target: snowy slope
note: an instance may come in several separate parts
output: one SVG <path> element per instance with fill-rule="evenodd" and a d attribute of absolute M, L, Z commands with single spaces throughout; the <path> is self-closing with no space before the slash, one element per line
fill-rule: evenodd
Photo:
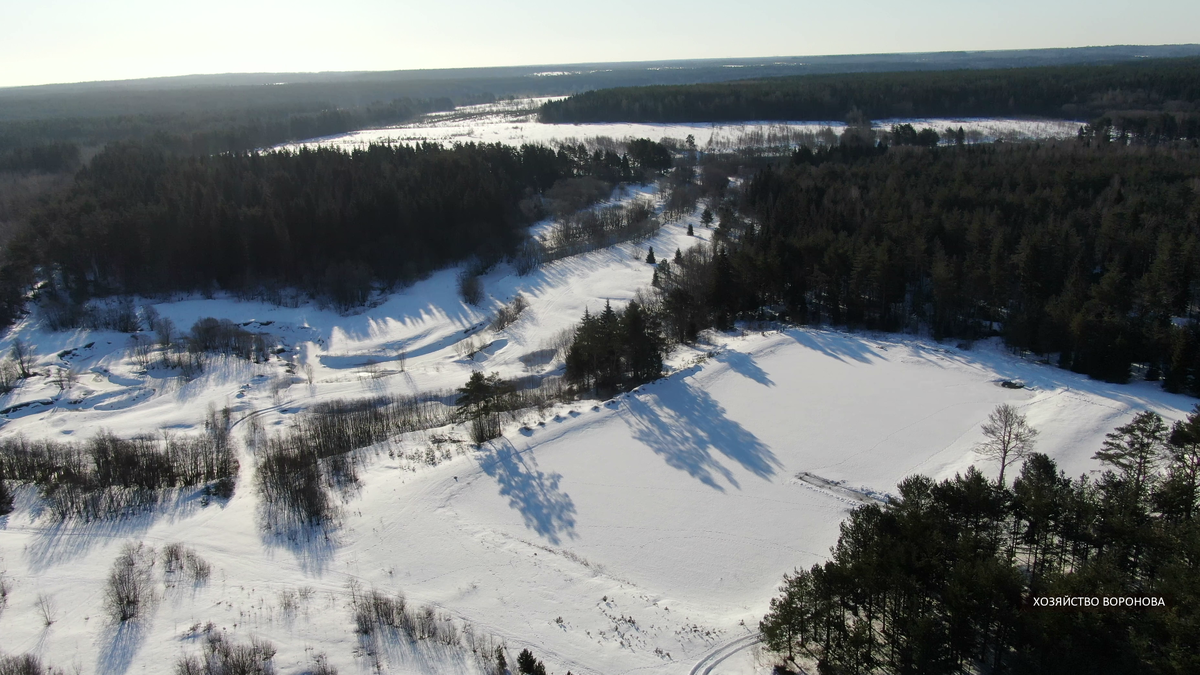
<path fill-rule="evenodd" d="M 361 485 L 343 498 L 341 520 L 327 531 L 289 539 L 262 533 L 252 481 L 254 457 L 243 447 L 237 492 L 226 504 L 185 492 L 152 512 L 114 521 L 59 524 L 37 514 L 31 490 L 20 492 L 17 512 L 0 520 L 0 565 L 13 586 L 0 616 L 0 650 L 36 653 L 58 666 L 86 673 L 162 673 L 199 647 L 192 626 L 209 622 L 241 640 L 255 634 L 276 644 L 279 672 L 300 673 L 322 652 L 344 673 L 369 672 L 377 661 L 385 673 L 475 672 L 475 664 L 455 650 L 430 643 L 372 642 L 355 634 L 349 606 L 350 586 L 404 592 L 413 606 L 428 603 L 506 642 L 512 653 L 527 645 L 556 673 L 687 672 L 715 650 L 713 673 L 753 670 L 753 651 L 716 651 L 750 634 L 785 571 L 824 559 L 846 512 L 861 501 L 884 497 L 907 474 L 948 477 L 974 463 L 980 423 L 998 402 L 1012 402 L 1041 430 L 1038 446 L 1071 474 L 1090 471 L 1103 434 L 1147 407 L 1180 419 L 1195 402 L 1147 384 L 1109 385 L 1015 357 L 991 342 L 968 350 L 904 336 L 867 335 L 816 328 L 770 333 L 709 334 L 706 343 L 674 353 L 671 376 L 609 401 L 583 401 L 527 415 L 482 449 L 469 447 L 462 428 L 414 434 L 362 451 Z M 279 336 L 293 361 L 313 363 L 313 385 L 277 359 L 258 366 L 231 359 L 190 382 L 138 368 L 125 349 L 129 337 L 115 333 L 48 333 L 32 318 L 6 335 L 0 349 L 19 336 L 36 344 L 43 373 L 70 362 L 85 371 L 80 383 L 61 396 L 47 377 L 38 377 L 0 402 L 3 409 L 28 401 L 50 402 L 8 412 L 0 435 L 84 439 L 104 428 L 122 434 L 199 431 L 208 405 L 233 407 L 235 420 L 259 410 L 268 431 L 284 427 L 303 408 L 331 398 L 450 389 L 461 385 L 475 368 L 507 376 L 551 372 L 557 364 L 521 361 L 606 298 L 620 305 L 651 280 L 644 247 L 666 254 L 693 241 L 677 221 L 653 238 L 554 262 L 523 278 L 502 265 L 484 277 L 485 308 L 465 306 L 454 292 L 455 269 L 440 272 L 355 315 L 218 298 L 154 303 L 183 330 L 200 316 L 227 318 Z M 158 599 L 147 620 L 116 627 L 101 616 L 103 580 L 122 545 L 130 540 L 156 547 L 183 541 L 214 566 L 208 584 L 167 587 L 157 571 Z M 483 327 L 495 307 L 520 291 L 531 306 L 514 325 L 497 333 Z M 54 603 L 54 624 L 44 626 L 36 606 L 39 595 Z M 455 346 L 469 339 L 487 347 L 470 360 Z M 1001 380 L 1021 380 L 1027 389 L 1001 388 Z"/>

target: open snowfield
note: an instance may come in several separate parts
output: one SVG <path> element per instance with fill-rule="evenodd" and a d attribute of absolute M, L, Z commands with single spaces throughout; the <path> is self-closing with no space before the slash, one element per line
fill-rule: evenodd
<path fill-rule="evenodd" d="M 0 520 L 0 565 L 12 587 L 0 614 L 0 650 L 38 654 L 54 665 L 83 673 L 168 673 L 179 656 L 200 650 L 194 626 L 208 622 L 240 640 L 256 635 L 276 644 L 279 673 L 305 673 L 319 652 L 345 673 L 477 672 L 477 665 L 458 650 L 426 642 L 372 641 L 356 634 L 349 606 L 350 586 L 405 593 L 411 606 L 427 603 L 507 643 L 511 656 L 528 645 L 553 673 L 762 673 L 750 637 L 783 573 L 824 559 L 848 510 L 865 500 L 882 499 L 908 474 L 948 477 L 974 463 L 981 422 L 996 404 L 1010 401 L 1042 432 L 1037 445 L 1071 475 L 1092 471 L 1103 435 L 1145 408 L 1179 420 L 1196 401 L 1163 393 L 1156 384 L 1109 385 L 1012 355 L 993 342 L 968 350 L 908 336 L 855 334 L 826 327 L 775 332 L 709 333 L 699 345 L 672 354 L 669 376 L 610 401 L 575 401 L 509 424 L 502 438 L 475 449 L 461 427 L 412 434 L 361 452 L 360 485 L 342 497 L 341 516 L 328 530 L 290 539 L 262 532 L 253 481 L 254 455 L 242 446 L 237 491 L 227 503 L 184 491 L 149 513 L 91 523 L 58 523 L 38 510 L 32 489 L 18 489 L 18 510 Z M 226 318 L 278 336 L 288 351 L 262 365 L 227 359 L 186 383 L 169 371 L 139 368 L 129 354 L 129 336 L 110 332 L 47 333 L 33 317 L 3 336 L 2 350 L 19 337 L 36 345 L 41 374 L 71 363 L 84 375 L 64 394 L 43 374 L 0 400 L 0 436 L 85 440 L 104 428 L 120 435 L 200 432 L 207 407 L 231 407 L 239 440 L 253 413 L 271 434 L 312 403 L 331 399 L 454 389 L 477 368 L 507 377 L 554 373 L 562 363 L 543 357 L 553 336 L 608 300 L 619 306 L 650 281 L 653 269 L 642 261 L 648 244 L 663 256 L 692 243 L 684 221 L 667 224 L 653 239 L 559 260 L 522 277 L 503 264 L 485 276 L 483 308 L 462 304 L 455 291 L 455 270 L 446 270 L 385 298 L 362 313 L 345 316 L 306 304 L 295 309 L 217 297 L 155 302 L 156 310 L 184 331 L 200 316 Z M 122 545 L 133 540 L 156 548 L 182 541 L 213 566 L 209 583 L 166 585 L 156 570 L 157 600 L 145 619 L 117 627 L 102 615 L 103 581 Z M 497 333 L 485 327 L 495 309 L 519 291 L 531 305 L 516 323 Z M 313 382 L 286 372 L 289 362 L 312 365 Z M 54 622 L 47 627 L 37 606 L 39 596 L 50 600 Z M 480 349 L 472 359 L 461 346 L 468 340 Z M 1026 389 L 1003 388 L 1004 380 L 1020 380 Z M 693 218 L 698 239 L 709 233 Z"/>
<path fill-rule="evenodd" d="M 817 133 L 827 129 L 839 135 L 845 126 L 844 122 L 765 122 L 668 124 L 612 123 L 582 124 L 544 124 L 536 120 L 537 107 L 547 99 L 522 99 L 482 105 L 461 107 L 452 112 L 430 114 L 413 123 L 391 127 L 358 131 L 281 146 L 290 150 L 305 146 L 339 147 L 347 150 L 365 147 L 373 143 L 405 143 L 429 141 L 449 144 L 459 142 L 555 145 L 566 142 L 575 143 L 598 137 L 606 137 L 619 141 L 632 138 L 674 139 L 682 143 L 691 134 L 699 148 L 724 151 L 739 147 L 772 147 L 786 142 L 792 133 Z M 1074 137 L 1078 131 L 1080 122 L 1042 119 L 965 118 L 961 119 L 894 119 L 875 121 L 876 129 L 887 130 L 894 124 L 910 123 L 918 129 L 929 127 L 941 133 L 948 127 L 962 127 L 970 142 L 989 142 L 999 139 L 1008 141 Z"/>

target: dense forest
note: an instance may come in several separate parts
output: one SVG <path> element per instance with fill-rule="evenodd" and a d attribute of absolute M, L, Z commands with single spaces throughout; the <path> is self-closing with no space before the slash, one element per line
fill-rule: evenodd
<path fill-rule="evenodd" d="M 423 113 L 454 109 L 449 98 L 430 99 L 400 99 L 351 107 L 336 107 L 321 103 L 298 103 L 294 105 L 260 109 L 143 113 L 115 116 L 100 116 L 0 121 L 0 170 L 58 170 L 41 157 L 55 155 L 55 149 L 65 146 L 98 146 L 121 141 L 139 141 L 179 155 L 201 155 L 252 150 L 286 142 L 338 134 L 359 129 L 406 122 Z"/>
<path fill-rule="evenodd" d="M 829 561 L 788 575 L 760 627 L 768 646 L 789 661 L 817 662 L 819 673 L 922 675 L 989 672 L 1183 675 L 1200 671 L 1200 567 L 1200 500 L 1200 409 L 1171 429 L 1153 412 L 1144 412 L 1111 433 L 1096 454 L 1104 470 L 1098 479 L 1066 477 L 1046 455 L 1030 455 L 1011 486 L 989 481 L 976 470 L 939 482 L 918 475 L 901 482 L 896 500 L 856 508 L 844 523 Z"/>
<path fill-rule="evenodd" d="M 746 180 L 738 196 L 711 197 L 720 220 L 708 243 L 658 265 L 655 308 L 671 335 L 684 340 L 706 326 L 729 327 L 734 319 L 781 318 L 800 323 L 830 323 L 885 330 L 931 331 L 937 337 L 977 338 L 1001 333 L 1012 347 L 1056 356 L 1058 365 L 1110 381 L 1127 381 L 1134 363 L 1148 364 L 1147 379 L 1165 378 L 1167 389 L 1200 394 L 1200 333 L 1196 322 L 1200 283 L 1200 154 L 1192 144 L 1154 147 L 1120 145 L 1087 139 L 1062 142 L 921 148 L 876 146 L 843 140 L 841 146 L 798 151 L 787 166 L 767 167 Z"/>
<path fill-rule="evenodd" d="M 748 80 L 726 83 L 593 90 L 541 106 L 541 121 L 553 123 L 614 122 L 706 122 L 756 120 L 842 120 L 852 113 L 867 118 L 1038 116 L 1096 121 L 1100 125 L 1157 139 L 1194 138 L 1200 135 L 1200 58 L 1152 60 L 1114 65 L 1081 65 L 1032 68 L 818 75 Z"/>
<path fill-rule="evenodd" d="M 469 145 L 374 146 L 350 153 L 328 149 L 181 157 L 141 143 L 112 144 L 81 170 L 71 188 L 43 205 L 9 241 L 0 270 L 4 324 L 17 315 L 35 278 L 47 282 L 38 295 L 45 302 L 75 304 L 103 295 L 223 289 L 237 291 L 285 287 L 300 288 L 342 307 L 362 305 L 374 284 L 406 283 L 432 270 L 474 256 L 485 265 L 509 254 L 526 238 L 525 226 L 543 213 L 542 192 L 570 197 L 571 178 L 630 180 L 656 171 L 667 151 L 654 142 L 632 144 L 631 153 L 591 152 L 582 147 L 553 150 L 543 146 Z"/>

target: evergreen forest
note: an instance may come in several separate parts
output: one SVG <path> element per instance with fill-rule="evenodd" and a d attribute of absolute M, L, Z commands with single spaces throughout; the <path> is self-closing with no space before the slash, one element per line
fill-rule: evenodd
<path fill-rule="evenodd" d="M 759 120 L 825 120 L 941 117 L 998 117 L 1033 116 L 1090 121 L 1098 127 L 1138 137 L 1159 140 L 1200 137 L 1200 58 L 1150 60 L 1112 65 L 1082 65 L 976 70 L 919 71 L 796 76 L 689 85 L 630 87 L 590 91 L 542 105 L 541 121 L 556 123 L 616 122 L 709 122 Z"/>
<path fill-rule="evenodd" d="M 1196 574 L 1200 543 L 1197 513 L 1200 467 L 1200 409 L 1171 429 L 1154 412 L 1144 412 L 1109 434 L 1096 455 L 1104 469 L 1098 478 L 1069 478 L 1046 455 L 1031 454 L 1010 486 L 991 481 L 974 469 L 941 482 L 913 475 L 899 485 L 899 496 L 886 504 L 860 505 L 841 525 L 841 533 L 828 561 L 787 575 L 760 627 L 767 645 L 789 663 L 816 663 L 818 673 L 924 675 L 959 673 L 1133 674 L 1144 673 L 1182 675 L 1200 670 L 1200 574 Z M 1085 598 L 1092 605 L 1063 606 L 1062 598 Z"/>

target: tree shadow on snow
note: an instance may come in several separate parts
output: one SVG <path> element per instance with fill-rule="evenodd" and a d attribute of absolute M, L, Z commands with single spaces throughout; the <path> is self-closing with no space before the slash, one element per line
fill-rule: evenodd
<path fill-rule="evenodd" d="M 475 673 L 479 671 L 465 649 L 457 645 L 450 646 L 433 639 L 423 639 L 415 640 L 395 627 L 379 626 L 372 635 L 358 634 L 358 652 L 369 659 L 369 665 L 377 672 L 392 672 L 392 670 L 421 673 L 453 672 L 458 673 Z"/>
<path fill-rule="evenodd" d="M 60 519 L 50 512 L 50 507 L 36 496 L 33 488 L 28 488 L 27 498 L 22 505 L 36 522 L 48 518 L 49 524 L 38 527 L 25 555 L 31 570 L 40 571 L 63 565 L 84 555 L 98 544 L 104 544 L 114 540 L 139 539 L 154 525 L 163 520 L 173 522 L 192 517 L 204 508 L 222 508 L 227 501 L 204 497 L 202 489 L 193 488 L 171 489 L 136 494 L 132 491 L 113 490 L 108 496 L 111 505 L 103 515 L 87 518 L 76 516 Z M 131 495 L 135 495 L 137 503 L 121 503 Z"/>
<path fill-rule="evenodd" d="M 663 457 L 668 465 L 686 472 L 701 482 L 717 490 L 724 491 L 718 477 L 736 488 L 740 486 L 733 473 L 714 452 L 734 461 L 758 477 L 766 479 L 774 475 L 781 465 L 771 449 L 748 430 L 726 416 L 725 409 L 706 392 L 691 386 L 681 379 L 663 380 L 652 393 L 628 397 L 628 414 L 624 416 L 635 438 Z"/>
<path fill-rule="evenodd" d="M 769 387 L 775 384 L 766 373 L 755 361 L 751 355 L 741 352 L 730 350 L 721 351 L 716 357 L 716 360 L 727 365 L 735 372 L 756 382 Z"/>
<path fill-rule="evenodd" d="M 559 544 L 563 535 L 574 539 L 575 516 L 576 508 L 570 496 L 558 488 L 562 475 L 555 473 L 547 474 L 539 470 L 535 460 L 530 453 L 519 453 L 507 439 L 501 438 L 490 443 L 487 453 L 480 458 L 480 465 L 484 472 L 498 482 L 501 495 L 508 498 L 510 506 L 520 512 L 527 527 L 554 544 Z"/>
<path fill-rule="evenodd" d="M 134 658 L 141 646 L 148 632 L 148 627 L 141 622 L 133 620 L 106 626 L 101 635 L 102 647 L 97 656 L 96 672 L 114 675 L 122 675 L 127 672 Z"/>
<path fill-rule="evenodd" d="M 303 573 L 310 576 L 320 576 L 326 571 L 339 546 L 336 536 L 339 525 L 340 514 L 334 515 L 326 522 L 316 523 L 303 522 L 278 507 L 260 506 L 258 516 L 260 523 L 260 534 L 262 543 L 269 549 L 282 549 L 293 555 Z"/>
<path fill-rule="evenodd" d="M 854 335 L 817 330 L 791 329 L 784 333 L 801 345 L 843 362 L 849 359 L 866 364 L 871 364 L 873 359 L 882 359 L 883 357 L 875 351 L 860 338 Z"/>

